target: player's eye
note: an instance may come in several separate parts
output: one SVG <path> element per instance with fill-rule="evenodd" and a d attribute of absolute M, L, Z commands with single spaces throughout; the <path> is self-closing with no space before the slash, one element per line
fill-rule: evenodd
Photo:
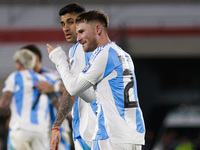
<path fill-rule="evenodd" d="M 74 21 L 68 21 L 67 23 L 70 25 L 74 24 Z"/>
<path fill-rule="evenodd" d="M 84 30 L 80 30 L 79 32 L 80 34 L 84 32 Z"/>
<path fill-rule="evenodd" d="M 61 26 L 64 27 L 65 25 L 65 23 L 61 23 Z"/>

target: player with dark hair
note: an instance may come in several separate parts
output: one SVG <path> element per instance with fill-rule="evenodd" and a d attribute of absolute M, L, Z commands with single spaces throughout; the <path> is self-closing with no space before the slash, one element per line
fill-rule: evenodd
<path fill-rule="evenodd" d="M 72 106 L 73 106 L 72 113 L 73 121 L 72 119 L 73 134 L 75 149 L 78 150 L 90 150 L 92 145 L 92 138 L 94 131 L 95 133 L 96 117 L 97 106 L 96 101 L 95 101 L 91 103 L 87 103 L 79 97 L 76 100 L 76 95 L 72 98 L 77 101 L 74 101 L 70 100 L 70 95 L 66 96 L 68 97 L 63 97 L 61 100 L 61 104 L 58 111 L 55 122 L 54 123 L 53 128 L 59 128 L 62 123 L 63 117 L 64 116 L 70 111 Z M 79 74 L 88 62 L 90 57 L 92 54 L 92 52 L 84 52 L 84 51 L 81 44 L 75 39 L 77 38 L 76 31 L 76 26 L 75 21 L 77 17 L 80 13 L 85 12 L 85 8 L 81 6 L 82 5 L 76 3 L 72 3 L 60 9 L 59 13 L 63 32 L 68 43 L 74 43 L 74 45 L 70 48 L 69 53 L 69 55 L 70 71 L 75 75 Z M 57 140 L 58 131 L 54 130 L 53 130 L 51 134 L 51 147 L 54 147 L 54 144 L 56 144 Z M 87 96 L 85 99 L 87 100 Z"/>

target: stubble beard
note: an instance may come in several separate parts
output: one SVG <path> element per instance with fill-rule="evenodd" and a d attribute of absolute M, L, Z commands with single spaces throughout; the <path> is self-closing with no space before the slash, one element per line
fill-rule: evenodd
<path fill-rule="evenodd" d="M 94 38 L 93 38 L 90 43 L 90 48 L 89 46 L 87 50 L 88 52 L 93 51 L 97 48 L 98 44 L 97 40 Z"/>

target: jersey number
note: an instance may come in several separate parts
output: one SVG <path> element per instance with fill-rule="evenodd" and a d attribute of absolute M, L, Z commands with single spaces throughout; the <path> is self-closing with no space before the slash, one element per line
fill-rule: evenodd
<path fill-rule="evenodd" d="M 41 94 L 42 93 L 38 93 L 37 97 L 32 107 L 32 110 L 35 109 L 39 101 Z M 37 88 L 33 87 L 34 90 Z"/>
<path fill-rule="evenodd" d="M 128 82 L 129 83 L 125 86 L 124 93 L 124 106 L 125 108 L 129 108 L 138 107 L 138 105 L 137 101 L 130 101 L 129 98 L 129 91 L 132 87 L 133 89 L 134 83 L 132 73 L 129 69 L 125 69 L 123 73 L 123 76 L 131 76 L 130 79 L 132 81 Z"/>

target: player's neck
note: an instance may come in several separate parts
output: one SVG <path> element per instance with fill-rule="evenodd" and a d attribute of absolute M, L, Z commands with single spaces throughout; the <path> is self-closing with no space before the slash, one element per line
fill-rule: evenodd
<path fill-rule="evenodd" d="M 102 40 L 99 40 L 98 47 L 103 46 L 110 42 L 111 42 L 111 41 L 108 36 L 105 36 L 100 38 Z"/>

